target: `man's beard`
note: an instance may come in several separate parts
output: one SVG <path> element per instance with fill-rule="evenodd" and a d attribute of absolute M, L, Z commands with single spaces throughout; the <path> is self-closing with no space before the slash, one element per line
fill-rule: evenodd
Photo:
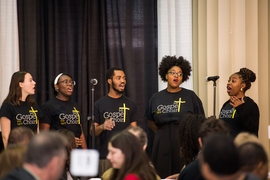
<path fill-rule="evenodd" d="M 123 91 L 121 91 L 117 89 L 116 90 L 115 84 L 112 80 L 112 86 L 113 90 L 120 94 L 123 94 L 124 93 L 124 89 Z"/>

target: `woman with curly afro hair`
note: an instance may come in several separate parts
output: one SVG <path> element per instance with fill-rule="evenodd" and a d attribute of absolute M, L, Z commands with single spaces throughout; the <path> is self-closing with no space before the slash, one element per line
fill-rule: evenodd
<path fill-rule="evenodd" d="M 240 71 L 235 73 L 230 76 L 227 85 L 227 92 L 229 96 L 229 100 L 224 103 L 221 109 L 219 118 L 225 121 L 228 125 L 230 129 L 230 133 L 234 138 L 241 132 L 248 132 L 258 136 L 259 120 L 259 115 L 260 117 L 258 105 L 249 97 L 245 96 L 245 92 L 251 87 L 251 83 L 256 80 L 256 76 L 254 72 L 249 69 L 245 68 L 241 68 Z"/>
<path fill-rule="evenodd" d="M 165 178 L 173 174 L 179 173 L 184 164 L 184 160 L 179 155 L 179 149 L 180 149 L 178 137 L 178 126 L 183 117 L 186 113 L 199 114 L 204 115 L 204 111 L 202 103 L 198 96 L 192 91 L 179 86 L 184 82 L 188 80 L 191 73 L 191 67 L 189 62 L 181 56 L 178 58 L 175 56 L 164 56 L 159 66 L 159 74 L 162 80 L 167 83 L 167 88 L 156 93 L 150 99 L 146 112 L 146 117 L 148 120 L 148 125 L 155 133 L 155 139 L 154 139 L 151 157 L 153 163 L 157 171 L 161 178 Z"/>

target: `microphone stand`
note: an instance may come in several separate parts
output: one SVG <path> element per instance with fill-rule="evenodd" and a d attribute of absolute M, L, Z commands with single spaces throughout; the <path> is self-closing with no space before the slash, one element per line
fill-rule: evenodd
<path fill-rule="evenodd" d="M 214 80 L 213 83 L 214 93 L 214 95 L 213 102 L 214 100 L 213 105 L 213 116 L 216 117 L 216 80 Z"/>
<path fill-rule="evenodd" d="M 92 115 L 91 120 L 92 134 L 91 132 L 92 136 L 92 149 L 96 148 L 95 147 L 95 133 L 94 118 L 94 85 L 92 85 L 92 94 L 91 92 L 92 96 L 91 94 L 92 98 L 92 104 L 91 102 L 92 106 Z"/>

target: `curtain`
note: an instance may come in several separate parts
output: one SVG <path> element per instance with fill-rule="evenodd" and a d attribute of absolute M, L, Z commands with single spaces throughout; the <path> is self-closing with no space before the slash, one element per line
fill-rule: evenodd
<path fill-rule="evenodd" d="M 162 58 L 166 55 L 177 56 L 177 57 L 182 56 L 190 62 L 192 67 L 192 75 L 188 81 L 180 85 L 183 87 L 193 90 L 193 81 L 192 76 L 197 73 L 197 67 L 193 65 L 192 48 L 192 0 L 172 0 L 170 1 L 158 0 L 158 42 L 159 40 L 158 49 L 158 62 L 161 62 Z M 167 87 L 167 83 L 164 83 L 159 77 L 159 90 L 165 89 Z"/>
<path fill-rule="evenodd" d="M 260 117 L 259 136 L 260 140 L 269 153 L 269 136 L 267 138 L 269 121 L 269 85 L 270 81 L 269 70 L 269 28 L 270 20 L 269 9 L 270 5 L 268 0 L 241 0 L 237 1 L 233 0 L 193 0 L 193 23 L 194 27 L 193 34 L 193 56 L 196 57 L 196 62 L 200 68 L 198 70 L 198 76 L 194 84 L 199 88 L 199 96 L 202 100 L 207 114 L 209 116 L 213 115 L 213 97 L 213 83 L 205 83 L 205 77 L 211 75 L 219 75 L 220 79 L 217 81 L 216 108 L 216 113 L 219 117 L 219 112 L 222 105 L 229 98 L 226 91 L 227 82 L 230 75 L 238 71 L 243 67 L 247 67 L 256 73 L 257 79 L 251 86 L 246 95 L 251 97 L 258 105 L 260 110 Z"/>
<path fill-rule="evenodd" d="M 9 85 L 12 74 L 19 69 L 19 58 L 18 39 L 17 16 L 17 10 L 16 6 L 17 4 L 16 0 L 1 0 L 0 3 L 0 68 L 1 66 L 0 75 L 0 85 L 1 83 L 0 100 L 1 104 L 6 97 L 8 93 Z M 2 138 L 1 131 L 1 124 L 0 126 L 0 152 L 3 148 Z"/>
<path fill-rule="evenodd" d="M 85 0 L 76 1 L 70 0 L 18 0 L 19 47 L 20 51 L 20 69 L 30 72 L 37 82 L 36 99 L 40 106 L 49 99 L 53 97 L 53 91 L 51 84 L 53 77 L 62 72 L 66 72 L 72 75 L 76 83 L 73 95 L 74 100 L 78 102 L 84 119 L 83 126 L 86 135 L 89 135 L 89 123 L 86 116 L 91 115 L 91 101 L 92 91 L 94 94 L 94 101 L 107 94 L 107 83 L 105 77 L 106 70 L 113 66 L 118 66 L 124 69 L 127 77 L 127 84 L 125 94 L 136 102 L 140 113 L 140 118 L 138 123 L 141 127 L 145 128 L 144 112 L 148 101 L 153 93 L 157 91 L 157 33 L 156 10 L 157 5 L 155 0 L 148 1 L 142 0 L 131 1 L 129 0 Z M 95 78 L 100 82 L 93 88 L 90 82 L 91 78 Z"/>

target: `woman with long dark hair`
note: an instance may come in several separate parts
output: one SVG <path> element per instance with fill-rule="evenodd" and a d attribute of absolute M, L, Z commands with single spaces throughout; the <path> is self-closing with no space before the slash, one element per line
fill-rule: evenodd
<path fill-rule="evenodd" d="M 13 74 L 11 80 L 8 94 L 6 98 L 3 102 L 0 113 L 2 133 L 3 143 L 6 148 L 10 131 L 14 128 L 20 126 L 25 126 L 31 129 L 34 133 L 38 133 L 38 124 L 43 115 L 38 105 L 31 96 L 31 95 L 35 94 L 35 87 L 36 83 L 33 79 L 32 75 L 30 73 L 23 71 L 18 71 Z"/>
<path fill-rule="evenodd" d="M 111 162 L 113 169 L 110 178 L 112 180 L 152 180 L 156 179 L 156 174 L 152 165 L 151 167 L 150 161 L 147 155 L 143 149 L 142 144 L 136 136 L 129 132 L 125 130 L 113 136 L 110 140 L 108 144 L 108 151 L 107 159 Z"/>

